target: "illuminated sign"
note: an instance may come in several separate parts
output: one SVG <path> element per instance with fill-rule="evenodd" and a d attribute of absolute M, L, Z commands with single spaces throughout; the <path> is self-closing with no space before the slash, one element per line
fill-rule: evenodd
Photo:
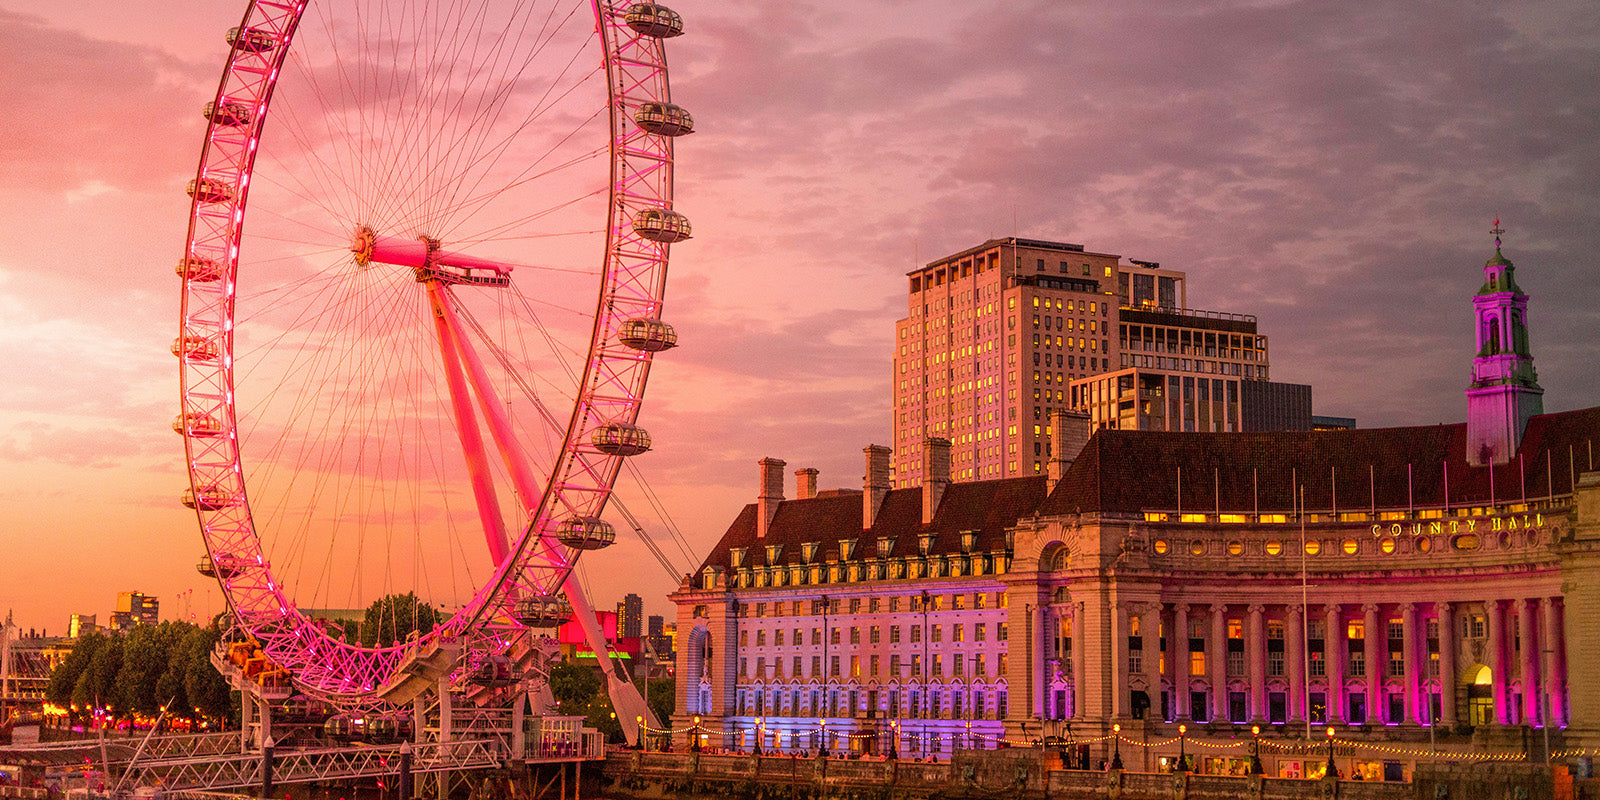
<path fill-rule="evenodd" d="M 1498 517 L 1458 519 L 1436 519 L 1403 523 L 1375 524 L 1370 527 L 1374 536 L 1391 535 L 1395 536 L 1406 535 L 1416 536 L 1436 534 L 1476 533 L 1478 525 L 1483 524 L 1484 532 L 1507 531 L 1544 528 L 1545 522 L 1542 513 Z"/>

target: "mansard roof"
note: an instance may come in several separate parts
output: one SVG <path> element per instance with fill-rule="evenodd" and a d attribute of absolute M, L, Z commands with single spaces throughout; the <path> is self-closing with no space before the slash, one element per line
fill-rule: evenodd
<path fill-rule="evenodd" d="M 975 532 L 974 553 L 1003 549 L 1005 530 L 1026 517 L 1092 512 L 1137 514 L 1149 511 L 1292 513 L 1295 482 L 1304 487 L 1305 507 L 1314 512 L 1435 507 L 1450 506 L 1482 506 L 1571 493 L 1576 476 L 1600 466 L 1600 407 L 1532 417 L 1515 458 L 1499 467 L 1472 467 L 1465 461 L 1466 424 L 1334 431 L 1247 433 L 1192 433 L 1104 430 L 1095 433 L 1048 498 L 1044 475 L 953 484 L 947 489 L 931 524 L 921 523 L 922 487 L 888 491 L 871 530 L 863 530 L 862 494 L 850 490 L 780 503 L 765 539 L 756 539 L 757 504 L 745 506 L 700 566 L 731 567 L 730 549 L 746 548 L 745 566 L 783 566 L 840 560 L 840 539 L 854 542 L 854 558 L 876 557 L 879 537 L 893 537 L 892 557 L 917 556 L 921 536 L 932 535 L 930 554 L 960 553 L 962 532 Z M 804 555 L 807 542 L 817 544 L 809 563 Z M 768 545 L 781 546 L 769 565 Z"/>
<path fill-rule="evenodd" d="M 803 500 L 788 500 L 780 503 L 765 538 L 756 539 L 757 504 L 746 505 L 701 566 L 730 567 L 730 549 L 747 548 L 744 566 L 784 566 L 840 560 L 841 540 L 854 542 L 854 557 L 876 556 L 879 536 L 895 539 L 889 557 L 917 556 L 921 537 L 931 534 L 930 553 L 960 553 L 962 533 L 973 532 L 976 536 L 971 549 L 975 552 L 1001 550 L 1005 545 L 1005 530 L 1035 510 L 1044 499 L 1046 481 L 1043 476 L 1026 477 L 953 484 L 946 490 L 932 523 L 922 524 L 922 487 L 892 490 L 886 494 L 872 528 L 863 530 L 863 498 L 859 492 L 833 493 Z M 816 543 L 818 548 L 809 562 L 805 557 L 805 544 Z M 769 563 L 767 546 L 782 546 L 775 560 Z"/>
<path fill-rule="evenodd" d="M 1305 507 L 1314 511 L 1481 505 L 1571 493 L 1574 476 L 1600 466 L 1600 454 L 1591 454 L 1600 441 L 1600 407 L 1531 417 L 1515 458 L 1495 468 L 1470 466 L 1466 460 L 1466 424 L 1325 431 L 1208 434 L 1106 430 L 1096 432 L 1038 513 L 1045 515 L 1091 511 L 1137 513 L 1147 510 L 1209 512 L 1293 512 L 1295 483 L 1303 486 Z"/>

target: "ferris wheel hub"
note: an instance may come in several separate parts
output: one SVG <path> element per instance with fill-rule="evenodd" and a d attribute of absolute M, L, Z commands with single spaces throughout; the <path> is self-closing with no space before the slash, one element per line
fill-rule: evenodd
<path fill-rule="evenodd" d="M 508 286 L 515 265 L 495 260 L 476 257 L 444 249 L 439 240 L 424 235 L 413 239 L 380 235 L 369 226 L 361 225 L 355 232 L 350 249 L 358 266 L 365 268 L 375 263 L 410 268 L 416 273 L 418 281 L 487 286 Z"/>

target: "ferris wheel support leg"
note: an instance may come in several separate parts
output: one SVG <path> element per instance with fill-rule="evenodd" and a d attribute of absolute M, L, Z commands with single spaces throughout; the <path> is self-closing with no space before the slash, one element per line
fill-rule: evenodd
<path fill-rule="evenodd" d="M 436 307 L 454 350 L 463 364 L 489 431 L 504 462 L 525 512 L 531 515 L 536 509 L 541 495 L 531 462 L 515 436 L 501 399 L 496 393 L 482 361 L 469 339 L 463 335 L 455 310 L 453 298 L 447 287 L 439 286 L 434 292 L 437 296 Z"/>
<path fill-rule="evenodd" d="M 240 727 L 239 738 L 240 752 L 247 752 L 252 749 L 253 743 L 252 729 L 254 708 L 251 697 L 248 693 L 241 693 L 240 701 Z"/>
<path fill-rule="evenodd" d="M 455 337 L 449 322 L 444 290 L 438 281 L 426 282 L 426 289 L 432 309 L 458 434 L 466 460 L 473 493 L 492 559 L 496 565 L 503 563 L 509 553 L 509 540 L 504 522 L 500 515 L 498 499 L 490 474 L 487 455 L 481 433 L 478 428 L 457 348 L 453 344 Z"/>
<path fill-rule="evenodd" d="M 526 716 L 526 707 L 528 699 L 526 691 L 519 687 L 517 691 L 513 693 L 513 701 L 511 731 L 510 741 L 511 757 L 519 760 L 525 758 L 526 744 L 526 737 L 524 727 Z"/>
<path fill-rule="evenodd" d="M 650 728 L 659 728 L 660 724 L 648 707 L 638 689 L 609 656 L 610 651 L 594 610 L 590 604 L 575 572 L 570 572 L 562 587 L 574 611 L 574 618 L 584 633 L 586 641 L 595 653 L 606 679 L 607 690 L 629 746 L 637 745 L 639 726 L 627 723 L 641 717 Z"/>

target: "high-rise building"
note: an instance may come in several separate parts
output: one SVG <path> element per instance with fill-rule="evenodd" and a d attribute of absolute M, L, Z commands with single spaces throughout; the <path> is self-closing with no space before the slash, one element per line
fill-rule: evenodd
<path fill-rule="evenodd" d="M 642 635 L 643 611 L 642 600 L 637 594 L 628 593 L 617 606 L 618 628 L 618 636 L 636 639 Z"/>
<path fill-rule="evenodd" d="M 111 617 L 111 628 L 126 631 L 137 625 L 155 625 L 159 620 L 159 602 L 156 597 L 145 595 L 137 591 L 119 593 L 116 610 Z"/>
<path fill-rule="evenodd" d="M 1241 384 L 1270 380 L 1266 337 L 1258 333 L 1254 316 L 1187 308 L 1185 273 L 1067 243 L 1011 238 L 993 240 L 908 273 L 908 316 L 896 323 L 892 465 L 893 487 L 919 486 L 932 453 L 923 444 L 933 438 L 949 440 L 952 480 L 977 480 L 1042 473 L 1051 456 L 1049 413 L 1061 408 L 1088 412 L 1091 428 L 1235 432 L 1250 429 L 1245 420 L 1279 420 L 1272 429 L 1310 429 L 1309 386 L 1302 406 L 1289 403 L 1298 389 L 1258 386 L 1250 393 Z M 1247 396 L 1273 402 L 1252 415 Z"/>

